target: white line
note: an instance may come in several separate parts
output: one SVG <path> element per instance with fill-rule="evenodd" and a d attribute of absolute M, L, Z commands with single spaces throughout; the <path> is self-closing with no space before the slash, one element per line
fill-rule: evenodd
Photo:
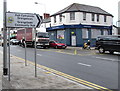
<path fill-rule="evenodd" d="M 98 57 L 94 57 L 96 58 L 104 60 L 116 61 L 118 60 L 108 58 Z"/>
<path fill-rule="evenodd" d="M 92 66 L 87 64 L 82 63 L 78 63 L 78 64 L 90 67 Z"/>
<path fill-rule="evenodd" d="M 37 54 L 39 56 L 43 56 L 41 54 Z"/>
<path fill-rule="evenodd" d="M 22 50 L 16 50 L 20 52 Z"/>

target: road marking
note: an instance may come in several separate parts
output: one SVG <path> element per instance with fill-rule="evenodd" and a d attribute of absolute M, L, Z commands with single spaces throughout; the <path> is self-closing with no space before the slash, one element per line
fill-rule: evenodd
<path fill-rule="evenodd" d="M 50 72 L 59 76 L 61 76 L 68 79 L 76 82 L 80 84 L 82 84 L 89 87 L 102 91 L 113 91 L 107 88 L 93 83 L 83 80 L 79 78 L 77 78 L 75 77 L 64 73 L 53 69 L 47 67 L 39 64 L 37 64 L 37 68 L 38 67 L 45 70 Z M 25 60 L 19 57 L 15 56 L 14 57 L 23 61 L 25 61 Z M 36 64 L 30 61 L 27 62 L 33 65 L 34 65 Z"/>
<path fill-rule="evenodd" d="M 95 58 L 103 60 L 107 60 L 114 61 L 118 61 L 115 59 L 106 58 L 100 57 L 95 57 Z"/>
<path fill-rule="evenodd" d="M 23 50 L 16 50 L 20 52 L 21 51 Z"/>
<path fill-rule="evenodd" d="M 77 63 L 84 66 L 92 67 L 90 66 L 92 65 L 81 63 Z"/>
<path fill-rule="evenodd" d="M 41 54 L 37 54 L 39 56 L 43 56 Z"/>

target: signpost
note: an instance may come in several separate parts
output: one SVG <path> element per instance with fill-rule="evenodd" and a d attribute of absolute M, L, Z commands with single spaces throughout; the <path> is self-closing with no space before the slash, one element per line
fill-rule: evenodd
<path fill-rule="evenodd" d="M 8 27 L 12 28 L 10 27 L 15 28 L 35 28 L 40 27 L 41 19 L 39 15 L 38 14 L 26 13 L 21 13 L 11 12 L 7 12 L 6 15 L 6 27 Z"/>
<path fill-rule="evenodd" d="M 36 32 L 36 28 L 40 27 L 42 21 L 41 20 L 40 16 L 38 14 L 26 13 L 22 13 L 10 12 L 6 12 L 6 1 L 4 1 L 4 25 L 3 23 L 4 27 L 4 48 L 3 55 L 4 53 L 3 59 L 4 57 L 3 68 L 4 66 L 3 71 L 4 75 L 7 75 L 7 37 L 6 32 L 7 34 L 7 28 L 34 28 L 35 33 Z M 35 45 L 35 77 L 37 77 L 37 73 L 36 68 L 37 65 L 36 64 L 37 64 L 36 59 L 36 47 Z M 8 57 L 9 61 L 9 82 L 10 80 L 10 47 L 9 50 L 9 59 Z M 26 60 L 26 48 L 25 51 L 25 65 L 27 65 Z M 36 41 L 35 44 L 36 45 Z M 35 35 L 36 37 L 36 34 Z"/>

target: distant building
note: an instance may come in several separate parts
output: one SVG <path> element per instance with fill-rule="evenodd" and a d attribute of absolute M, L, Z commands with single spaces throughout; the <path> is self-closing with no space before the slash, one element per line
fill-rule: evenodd
<path fill-rule="evenodd" d="M 60 42 L 65 43 L 70 46 L 83 46 L 84 42 L 87 42 L 87 40 L 91 40 L 91 46 L 95 46 L 96 37 L 99 35 L 111 35 L 112 33 L 112 29 L 113 17 L 114 16 L 109 13 L 98 7 L 86 5 L 75 3 L 74 3 L 69 6 L 63 9 L 52 15 L 51 16 L 51 23 L 49 27 L 47 28 L 47 32 L 49 32 L 50 38 L 50 39 L 59 41 Z"/>
<path fill-rule="evenodd" d="M 118 35 L 118 27 L 114 25 L 113 24 L 112 31 L 112 35 Z"/>
<path fill-rule="evenodd" d="M 120 22 L 120 0 L 118 3 L 118 22 L 119 20 Z M 118 27 L 120 27 L 120 23 L 119 21 L 118 24 L 117 23 Z"/>

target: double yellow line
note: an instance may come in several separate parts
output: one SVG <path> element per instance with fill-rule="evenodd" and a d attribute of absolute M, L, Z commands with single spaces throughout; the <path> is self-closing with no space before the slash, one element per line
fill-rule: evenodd
<path fill-rule="evenodd" d="M 37 64 L 37 68 L 38 67 L 45 70 L 49 72 L 63 77 L 76 82 L 80 84 L 82 84 L 91 88 L 102 91 L 113 91 L 109 89 L 98 85 L 84 80 L 80 79 L 70 75 L 64 73 L 53 69 L 47 67 L 42 65 Z M 20 60 L 25 61 L 25 60 L 19 57 L 15 56 L 12 56 Z M 27 60 L 27 62 L 33 65 L 34 65 L 36 64 L 32 62 Z"/>

